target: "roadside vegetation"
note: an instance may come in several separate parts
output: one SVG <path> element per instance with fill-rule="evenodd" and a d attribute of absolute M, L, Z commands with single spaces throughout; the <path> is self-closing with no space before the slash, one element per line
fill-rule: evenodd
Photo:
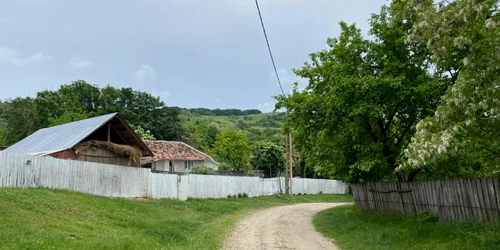
<path fill-rule="evenodd" d="M 420 249 L 500 249 L 500 222 L 475 223 L 469 222 L 439 223 L 434 216 L 422 214 L 416 217 L 409 217 L 397 214 L 387 213 L 376 213 L 358 209 L 351 205 L 346 205 L 322 211 L 315 215 L 314 224 L 317 230 L 327 237 L 333 238 L 338 246 L 343 250 L 370 249 L 379 250 Z"/>
<path fill-rule="evenodd" d="M 20 189 L 0 188 L 0 249 L 220 249 L 227 232 L 235 222 L 250 211 L 274 206 L 306 202 L 352 202 L 352 195 L 312 195 L 290 196 L 273 196 L 253 198 L 247 198 L 241 193 L 240 198 L 220 199 L 191 199 L 184 201 L 164 199 L 160 200 L 140 199 L 136 200 L 100 197 L 64 191 L 44 189 Z"/>

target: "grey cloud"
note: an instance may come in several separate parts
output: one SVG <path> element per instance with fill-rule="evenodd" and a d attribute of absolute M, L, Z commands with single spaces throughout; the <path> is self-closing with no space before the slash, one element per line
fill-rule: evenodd
<path fill-rule="evenodd" d="M 2 63 L 9 66 L 25 66 L 34 63 L 46 60 L 48 60 L 52 59 L 52 56 L 47 56 L 42 53 L 39 52 L 24 58 L 19 55 L 17 51 L 7 47 L 0 47 L 0 63 Z"/>

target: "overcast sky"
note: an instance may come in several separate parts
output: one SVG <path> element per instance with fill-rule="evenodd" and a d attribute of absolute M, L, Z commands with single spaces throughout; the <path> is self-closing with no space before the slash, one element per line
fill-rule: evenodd
<path fill-rule="evenodd" d="M 49 89 L 55 90 L 62 84 L 81 79 L 100 86 L 129 87 L 148 92 L 160 97 L 168 106 L 220 108 L 260 109 L 264 111 L 272 111 L 274 103 L 272 96 L 279 92 L 253 0 L 40 0 L 0 0 L 0 100 L 20 96 L 34 96 L 37 91 Z M 277 65 L 286 91 L 290 90 L 292 82 L 296 80 L 290 69 L 302 66 L 310 53 L 324 48 L 326 39 L 339 34 L 338 21 L 355 22 L 365 33 L 368 28 L 367 20 L 372 12 L 378 12 L 385 0 L 260 0 L 260 6 Z"/>

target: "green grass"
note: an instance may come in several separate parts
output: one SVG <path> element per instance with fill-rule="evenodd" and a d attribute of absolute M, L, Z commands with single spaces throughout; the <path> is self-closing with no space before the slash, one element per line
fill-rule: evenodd
<path fill-rule="evenodd" d="M 346 195 L 272 196 L 255 198 L 207 199 L 192 199 L 185 201 L 163 199 L 159 200 L 146 199 L 140 200 L 131 200 L 100 197 L 64 191 L 44 189 L 16 189 L 0 188 L 0 249 L 219 249 L 228 231 L 235 222 L 250 211 L 273 206 L 303 202 L 335 202 L 352 201 L 352 196 Z"/>
<path fill-rule="evenodd" d="M 386 250 L 395 249 L 451 249 L 455 250 L 462 249 L 500 249 L 500 222 L 478 223 L 465 222 L 457 223 L 444 223 L 432 222 L 426 216 L 408 217 L 396 214 L 367 212 L 356 208 L 351 204 L 322 211 L 313 218 L 316 229 L 328 237 L 334 238 L 340 248 L 345 250 L 358 249 L 382 249 Z"/>

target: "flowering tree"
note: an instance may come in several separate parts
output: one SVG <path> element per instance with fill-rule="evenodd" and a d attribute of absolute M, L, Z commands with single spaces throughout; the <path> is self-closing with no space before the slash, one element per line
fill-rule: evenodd
<path fill-rule="evenodd" d="M 398 179 L 402 182 L 406 177 L 400 172 L 395 174 L 402 151 L 408 144 L 415 130 L 415 125 L 421 120 L 433 114 L 441 97 L 451 83 L 450 79 L 440 77 L 440 72 L 432 72 L 429 54 L 425 45 L 417 42 L 409 43 L 405 42 L 418 18 L 415 8 L 408 11 L 408 1 L 395 0 L 388 6 L 383 6 L 380 13 L 372 15 L 370 22 L 372 39 L 363 38 L 359 29 L 352 25 L 341 23 L 341 33 L 338 38 L 327 39 L 327 49 L 311 54 L 311 61 L 295 71 L 298 76 L 309 80 L 308 86 L 302 91 L 295 89 L 291 96 L 278 96 L 278 108 L 288 108 L 290 112 L 289 121 L 294 128 L 294 146 L 299 150 L 309 166 L 314 166 L 318 175 L 355 182 Z M 410 169 L 406 176 L 413 178 L 417 172 Z"/>
<path fill-rule="evenodd" d="M 415 27 L 409 39 L 410 42 L 425 43 L 432 54 L 432 61 L 438 70 L 447 71 L 456 81 L 454 85 L 448 89 L 434 115 L 420 122 L 410 145 L 404 152 L 408 160 L 396 170 L 402 172 L 421 170 L 437 171 L 442 176 L 492 176 L 500 174 L 500 37 L 500 13 L 498 0 L 471 0 L 441 1 L 436 4 L 430 0 L 413 0 L 412 6 L 419 14 L 420 21 Z"/>

